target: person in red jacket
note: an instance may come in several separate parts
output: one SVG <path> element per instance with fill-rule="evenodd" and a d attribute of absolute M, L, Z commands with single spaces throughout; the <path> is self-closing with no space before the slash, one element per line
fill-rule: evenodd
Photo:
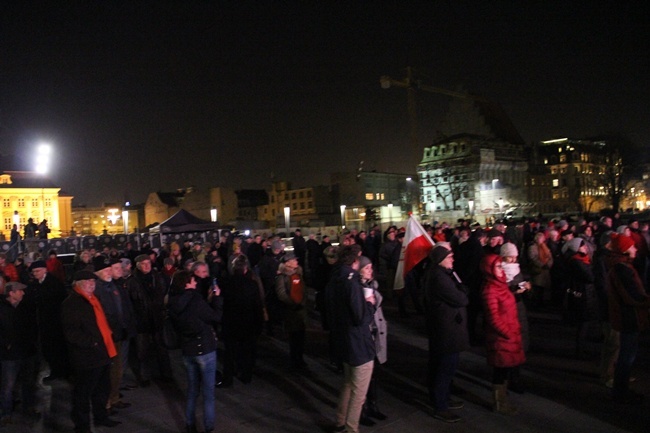
<path fill-rule="evenodd" d="M 47 272 L 55 277 L 64 284 L 65 282 L 65 271 L 62 262 L 58 259 L 56 250 L 53 249 L 48 252 L 48 258 L 46 262 Z"/>
<path fill-rule="evenodd" d="M 488 364 L 493 367 L 494 411 L 505 414 L 515 414 L 518 410 L 507 402 L 507 383 L 512 370 L 525 362 L 525 357 L 522 340 L 521 329 L 516 306 L 516 300 L 508 286 L 505 273 L 503 269 L 501 257 L 495 254 L 488 254 L 482 259 L 481 268 L 484 278 L 482 294 L 486 326 L 485 337 Z"/>
<path fill-rule="evenodd" d="M 19 276 L 16 267 L 11 263 L 7 261 L 7 255 L 3 251 L 0 255 L 0 273 L 3 274 L 5 279 L 9 281 L 15 282 L 19 282 Z"/>

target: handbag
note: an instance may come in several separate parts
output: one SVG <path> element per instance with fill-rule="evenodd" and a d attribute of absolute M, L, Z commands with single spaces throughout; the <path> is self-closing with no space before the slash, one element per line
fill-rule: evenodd
<path fill-rule="evenodd" d="M 162 334 L 162 339 L 163 345 L 166 349 L 171 350 L 180 349 L 181 345 L 181 337 L 177 330 L 173 321 L 169 313 L 168 309 L 165 309 L 165 316 L 163 321 Z"/>

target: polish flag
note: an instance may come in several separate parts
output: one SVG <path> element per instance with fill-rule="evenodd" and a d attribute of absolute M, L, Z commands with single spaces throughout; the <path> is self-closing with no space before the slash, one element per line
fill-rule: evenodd
<path fill-rule="evenodd" d="M 405 276 L 422 260 L 426 258 L 433 247 L 434 243 L 422 226 L 412 215 L 408 221 L 400 255 L 399 261 L 395 277 L 394 290 L 399 290 L 405 288 Z"/>

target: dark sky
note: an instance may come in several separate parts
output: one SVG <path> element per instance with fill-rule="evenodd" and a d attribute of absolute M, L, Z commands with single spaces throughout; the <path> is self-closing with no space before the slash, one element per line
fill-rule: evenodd
<path fill-rule="evenodd" d="M 642 145 L 650 137 L 649 32 L 643 2 L 533 2 L 494 1 L 469 3 L 457 1 L 395 2 L 286 2 L 270 1 L 102 2 L 20 2 L 0 9 L 0 153 L 18 153 L 28 158 L 39 141 L 47 140 L 57 149 L 51 176 L 75 197 L 74 204 L 96 205 L 104 201 L 143 202 L 148 192 L 192 185 L 201 187 L 268 188 L 272 175 L 297 187 L 327 183 L 331 171 L 354 170 L 361 159 L 367 169 L 413 173 L 422 153 L 409 150 L 409 131 L 405 90 L 379 88 L 381 74 L 403 79 L 406 65 L 423 70 L 425 84 L 482 94 L 502 105 L 527 143 L 560 136 L 587 137 L 606 132 L 621 132 Z M 430 142 L 450 100 L 443 95 L 423 94 L 419 96 L 419 137 L 422 147 Z"/>

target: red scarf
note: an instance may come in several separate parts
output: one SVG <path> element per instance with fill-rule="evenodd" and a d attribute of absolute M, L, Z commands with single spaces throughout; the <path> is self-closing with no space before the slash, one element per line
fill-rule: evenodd
<path fill-rule="evenodd" d="M 109 357 L 112 358 L 116 356 L 117 352 L 112 339 L 112 332 L 106 318 L 100 303 L 97 297 L 82 291 L 75 286 L 74 291 L 80 295 L 90 303 L 93 308 L 97 325 L 102 335 Z"/>
<path fill-rule="evenodd" d="M 572 259 L 582 262 L 587 265 L 590 265 L 591 263 L 589 256 L 586 254 L 576 253 L 576 254 L 572 256 Z"/>
<path fill-rule="evenodd" d="M 298 274 L 295 273 L 290 276 L 291 283 L 290 296 L 291 300 L 297 304 L 301 304 L 303 299 L 304 293 L 304 286 L 302 280 Z"/>

